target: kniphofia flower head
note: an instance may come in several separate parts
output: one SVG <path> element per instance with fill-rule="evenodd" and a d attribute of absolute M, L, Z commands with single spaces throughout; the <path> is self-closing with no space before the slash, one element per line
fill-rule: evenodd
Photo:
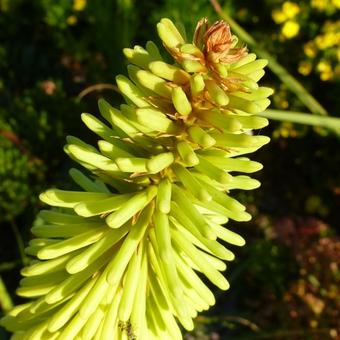
<path fill-rule="evenodd" d="M 26 249 L 27 254 L 33 256 L 32 262 L 22 270 L 23 279 L 17 293 L 30 301 L 16 307 L 2 320 L 2 325 L 14 333 L 13 339 L 182 339 L 179 323 L 187 330 L 193 330 L 193 320 L 199 312 L 206 310 L 215 303 L 215 297 L 201 276 L 206 276 L 211 283 L 224 290 L 229 289 L 229 282 L 220 272 L 226 269 L 225 261 L 234 260 L 234 255 L 221 241 L 238 246 L 244 245 L 244 239 L 224 225 L 229 221 L 248 221 L 251 217 L 244 206 L 230 195 L 233 189 L 251 190 L 259 186 L 259 182 L 246 175 L 261 169 L 263 165 L 244 157 L 268 142 L 269 138 L 250 132 L 267 125 L 267 119 L 256 116 L 270 104 L 267 97 L 272 93 L 271 89 L 258 86 L 257 82 L 264 74 L 265 60 L 256 60 L 256 55 L 246 51 L 231 33 L 228 25 L 221 21 L 209 27 L 207 19 L 200 21 L 196 30 L 193 43 L 187 43 L 170 19 L 162 19 L 156 27 L 164 46 L 174 59 L 174 64 L 165 63 L 156 45 L 149 40 L 144 48 L 140 46 L 123 50 L 129 62 L 127 77 L 121 75 L 116 78 L 117 84 L 126 102 L 118 110 L 103 100 L 99 100 L 99 110 L 103 120 L 89 114 L 82 114 L 82 120 L 99 138 L 97 148 L 75 137 L 67 137 L 66 153 L 87 170 L 71 169 L 70 175 L 80 188 L 76 191 L 51 189 L 40 195 L 41 200 L 53 208 L 41 211 L 31 232 L 36 236 Z"/>

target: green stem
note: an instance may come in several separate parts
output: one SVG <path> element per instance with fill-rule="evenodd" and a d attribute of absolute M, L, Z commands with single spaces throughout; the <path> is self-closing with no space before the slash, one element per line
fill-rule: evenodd
<path fill-rule="evenodd" d="M 203 322 L 202 323 L 208 324 L 215 323 L 221 324 L 230 323 L 238 324 L 248 328 L 253 331 L 256 332 L 260 331 L 260 328 L 253 322 L 245 318 L 238 316 L 227 315 L 221 316 L 212 316 L 206 317 L 202 316 L 200 316 L 198 320 Z"/>
<path fill-rule="evenodd" d="M 246 338 L 241 337 L 237 338 L 240 340 L 259 339 L 290 339 L 294 338 L 305 339 L 309 339 L 309 335 L 312 339 L 313 336 L 320 335 L 319 339 L 320 337 L 321 339 L 321 335 L 325 335 L 322 338 L 327 338 L 327 336 L 331 330 L 332 329 L 326 328 L 322 328 L 324 329 L 312 329 L 290 330 L 279 330 L 274 332 L 266 333 L 259 333 L 252 335 L 244 337 Z"/>
<path fill-rule="evenodd" d="M 0 273 L 2 272 L 11 270 L 19 266 L 21 266 L 21 263 L 18 261 L 15 261 L 11 262 L 4 262 L 0 264 Z"/>
<path fill-rule="evenodd" d="M 0 277 L 0 304 L 3 311 L 6 312 L 13 308 L 13 303 L 11 298 L 9 294 L 3 281 L 1 275 Z"/>
<path fill-rule="evenodd" d="M 281 80 L 292 92 L 296 94 L 302 103 L 313 113 L 319 115 L 327 115 L 326 109 L 304 88 L 302 84 L 293 77 L 283 66 L 279 64 L 273 56 L 264 49 L 260 47 L 257 41 L 249 34 L 236 22 L 222 9 L 217 0 L 210 0 L 215 10 L 221 18 L 227 21 L 230 26 L 239 38 L 246 43 L 251 46 L 255 53 L 260 57 L 268 60 L 268 66 Z"/>
<path fill-rule="evenodd" d="M 11 219 L 10 224 L 16 240 L 21 260 L 23 265 L 27 264 L 28 260 L 27 255 L 26 257 L 24 243 L 18 228 L 14 220 L 12 220 Z"/>
<path fill-rule="evenodd" d="M 291 111 L 273 110 L 267 110 L 259 114 L 259 115 L 273 120 L 284 121 L 301 124 L 316 126 L 323 127 L 332 130 L 340 136 L 340 118 L 334 117 L 324 117 L 312 115 L 307 113 L 295 112 Z"/>

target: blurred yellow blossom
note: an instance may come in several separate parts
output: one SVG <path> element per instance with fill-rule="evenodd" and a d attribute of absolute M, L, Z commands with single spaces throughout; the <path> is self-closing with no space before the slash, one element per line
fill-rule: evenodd
<path fill-rule="evenodd" d="M 332 4 L 337 8 L 340 9 L 340 0 L 332 0 Z"/>
<path fill-rule="evenodd" d="M 300 7 L 296 3 L 288 1 L 287 1 L 282 5 L 282 9 L 274 9 L 272 12 L 272 17 L 275 23 L 279 24 L 283 23 L 289 19 L 291 19 L 295 17 L 300 11 Z"/>
<path fill-rule="evenodd" d="M 0 0 L 0 10 L 5 13 L 5 12 L 9 11 L 9 4 L 10 0 Z"/>
<path fill-rule="evenodd" d="M 281 100 L 280 103 L 281 108 L 286 109 L 289 107 L 289 102 L 286 100 Z"/>
<path fill-rule="evenodd" d="M 339 46 L 340 44 L 340 20 L 334 21 L 329 20 L 327 21 L 326 21 L 322 28 L 322 33 L 318 35 L 317 36 L 314 40 L 314 41 L 316 45 L 319 50 L 323 50 Z"/>
<path fill-rule="evenodd" d="M 330 31 L 335 31 L 339 32 L 340 28 L 340 20 L 335 21 L 329 20 L 327 20 L 324 25 L 323 27 L 323 31 L 327 32 Z"/>
<path fill-rule="evenodd" d="M 282 7 L 282 10 L 286 17 L 292 19 L 290 18 L 294 18 L 300 11 L 300 7 L 296 3 L 288 1 L 284 2 L 284 3 Z"/>
<path fill-rule="evenodd" d="M 320 79 L 324 81 L 327 81 L 333 78 L 333 71 L 331 65 L 328 61 L 322 60 L 317 64 L 317 69 L 320 73 Z"/>
<path fill-rule="evenodd" d="M 320 33 L 312 40 L 306 43 L 303 48 L 305 55 L 309 58 L 315 58 L 319 55 L 320 59 L 315 70 L 319 73 L 320 79 L 324 81 L 328 81 L 336 78 L 337 80 L 340 76 L 340 65 L 338 64 L 340 60 L 340 20 L 326 20 L 323 25 Z M 300 73 L 307 72 L 305 67 L 301 64 L 298 69 Z"/>
<path fill-rule="evenodd" d="M 272 11 L 272 17 L 275 23 L 280 24 L 287 20 L 287 18 L 285 14 L 284 14 L 282 10 L 280 10 L 276 9 Z"/>
<path fill-rule="evenodd" d="M 288 129 L 284 127 L 280 129 L 280 133 L 283 138 L 288 138 L 289 136 L 289 129 Z"/>
<path fill-rule="evenodd" d="M 66 20 L 67 24 L 71 26 L 76 25 L 78 21 L 77 17 L 73 15 L 69 16 Z"/>
<path fill-rule="evenodd" d="M 312 70 L 312 63 L 308 61 L 301 61 L 299 64 L 298 68 L 298 72 L 303 75 L 306 76 L 310 74 Z"/>
<path fill-rule="evenodd" d="M 330 333 L 331 338 L 336 338 L 338 335 L 338 333 L 336 329 L 331 329 L 329 333 Z"/>
<path fill-rule="evenodd" d="M 294 37 L 298 34 L 300 29 L 300 25 L 296 22 L 291 20 L 289 20 L 285 22 L 281 29 L 281 31 L 284 37 L 288 39 L 290 39 Z"/>
<path fill-rule="evenodd" d="M 335 46 L 340 44 L 340 32 L 335 32 L 331 31 L 324 34 L 319 35 L 315 38 L 315 42 L 319 49 L 326 49 L 330 47 Z"/>
<path fill-rule="evenodd" d="M 324 60 L 320 61 L 317 65 L 317 69 L 319 72 L 323 72 L 331 70 L 331 66 L 330 63 Z"/>
<path fill-rule="evenodd" d="M 73 9 L 76 11 L 80 11 L 84 10 L 85 6 L 86 8 L 87 0 L 74 0 L 73 5 Z"/>
<path fill-rule="evenodd" d="M 309 57 L 310 58 L 314 58 L 316 56 L 317 52 L 317 50 L 315 44 L 311 41 L 307 43 L 303 47 L 305 55 Z"/>
<path fill-rule="evenodd" d="M 313 328 L 317 328 L 318 326 L 318 321 L 316 320 L 310 320 L 310 327 Z"/>
<path fill-rule="evenodd" d="M 328 0 L 311 0 L 311 6 L 314 8 L 316 8 L 322 11 L 326 9 L 328 5 Z"/>
<path fill-rule="evenodd" d="M 323 71 L 320 75 L 320 79 L 323 81 L 327 81 L 332 79 L 333 77 L 333 72 L 331 69 L 330 71 L 324 72 Z"/>

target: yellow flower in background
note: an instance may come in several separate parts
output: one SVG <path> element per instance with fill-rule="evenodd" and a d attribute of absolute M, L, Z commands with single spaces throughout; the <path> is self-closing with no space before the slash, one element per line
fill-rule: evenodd
<path fill-rule="evenodd" d="M 8 12 L 10 8 L 9 3 L 11 1 L 7 0 L 0 0 L 0 10 L 5 13 L 6 12 Z"/>
<path fill-rule="evenodd" d="M 310 320 L 310 322 L 309 323 L 311 328 L 317 328 L 318 326 L 318 321 L 316 320 Z"/>
<path fill-rule="evenodd" d="M 314 8 L 316 8 L 322 11 L 326 9 L 328 5 L 328 0 L 311 0 L 311 6 Z"/>
<path fill-rule="evenodd" d="M 286 3 L 285 1 L 282 7 L 282 10 L 285 16 L 290 19 L 295 17 L 300 11 L 300 7 L 296 3 L 288 1 Z"/>
<path fill-rule="evenodd" d="M 324 72 L 323 71 L 320 75 L 320 79 L 323 81 L 327 81 L 332 79 L 333 77 L 333 72 L 331 69 L 330 71 Z"/>
<path fill-rule="evenodd" d="M 289 107 L 289 102 L 287 100 L 284 100 L 280 101 L 280 104 L 281 108 L 286 109 Z"/>
<path fill-rule="evenodd" d="M 298 35 L 300 29 L 300 25 L 296 22 L 291 20 L 287 20 L 289 21 L 285 22 L 281 29 L 281 31 L 284 37 L 288 39 L 290 39 Z"/>
<path fill-rule="evenodd" d="M 315 57 L 317 53 L 317 49 L 313 41 L 310 41 L 304 45 L 303 49 L 306 56 L 310 58 L 314 58 Z"/>
<path fill-rule="evenodd" d="M 68 25 L 73 26 L 77 24 L 78 20 L 76 16 L 73 15 L 69 16 L 66 20 L 66 21 Z"/>
<path fill-rule="evenodd" d="M 317 65 L 317 69 L 320 73 L 320 79 L 324 81 L 327 81 L 333 78 L 333 71 L 331 65 L 328 61 L 324 60 L 321 60 Z"/>
<path fill-rule="evenodd" d="M 326 32 L 332 31 L 339 32 L 340 30 L 340 20 L 335 21 L 327 20 L 324 25 L 323 27 L 323 31 Z"/>
<path fill-rule="evenodd" d="M 282 10 L 279 10 L 277 9 L 272 11 L 272 17 L 275 23 L 280 24 L 287 20 L 287 16 L 284 14 Z"/>
<path fill-rule="evenodd" d="M 300 8 L 297 4 L 293 2 L 288 1 L 283 4 L 282 9 L 274 9 L 272 12 L 272 17 L 275 23 L 279 24 L 283 23 L 289 19 L 293 18 L 300 12 Z"/>
<path fill-rule="evenodd" d="M 306 76 L 310 74 L 312 70 L 312 63 L 308 61 L 301 61 L 299 64 L 298 68 L 298 72 L 303 75 Z"/>
<path fill-rule="evenodd" d="M 331 70 L 331 66 L 330 63 L 324 60 L 321 60 L 317 65 L 317 70 L 320 72 L 327 72 Z"/>
<path fill-rule="evenodd" d="M 324 33 L 319 35 L 315 38 L 315 41 L 319 48 L 322 49 L 333 48 L 338 50 L 340 45 L 340 20 L 335 21 L 327 20 L 323 26 L 322 31 L 326 33 Z"/>
<path fill-rule="evenodd" d="M 282 33 L 285 38 L 290 39 L 294 37 L 298 34 L 300 29 L 300 25 L 295 21 L 290 19 L 294 18 L 300 11 L 299 5 L 293 2 L 287 1 L 282 5 L 282 9 L 276 9 L 272 11 L 272 17 L 275 23 L 284 25 L 280 28 Z"/>
<path fill-rule="evenodd" d="M 73 5 L 73 9 L 76 11 L 80 11 L 84 10 L 85 6 L 86 8 L 87 0 L 74 0 Z"/>
<path fill-rule="evenodd" d="M 337 8 L 340 9 L 340 0 L 332 0 L 332 4 Z"/>
<path fill-rule="evenodd" d="M 318 48 L 321 49 L 326 49 L 340 44 L 340 33 L 332 32 L 328 32 L 322 35 L 318 35 L 315 39 L 315 42 Z"/>

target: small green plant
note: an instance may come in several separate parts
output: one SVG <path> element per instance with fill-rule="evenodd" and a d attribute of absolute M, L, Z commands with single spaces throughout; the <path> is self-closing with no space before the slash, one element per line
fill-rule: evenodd
<path fill-rule="evenodd" d="M 162 19 L 157 26 L 159 36 L 174 62 L 170 64 L 164 61 L 156 45 L 149 40 L 144 48 L 140 46 L 123 50 L 129 62 L 128 70 L 129 78 L 120 75 L 116 78 L 118 87 L 126 101 L 118 110 L 103 100 L 99 100 L 99 111 L 108 124 L 87 113 L 82 114 L 82 119 L 89 129 L 99 136 L 98 149 L 74 137 L 67 137 L 66 153 L 89 171 L 89 176 L 76 169 L 70 169 L 70 175 L 82 190 L 74 191 L 51 189 L 41 194 L 40 199 L 55 209 L 41 211 L 31 232 L 36 236 L 25 250 L 28 255 L 36 257 L 22 272 L 23 278 L 17 295 L 31 299 L 28 303 L 15 307 L 0 323 L 13 333 L 13 339 L 182 339 L 178 322 L 187 330 L 193 330 L 193 320 L 200 311 L 206 310 L 215 303 L 214 295 L 204 282 L 201 273 L 222 290 L 229 289 L 229 283 L 221 273 L 227 267 L 222 260 L 231 261 L 235 255 L 217 240 L 241 247 L 245 242 L 241 236 L 223 226 L 228 220 L 247 221 L 252 218 L 243 205 L 229 195 L 232 189 L 250 190 L 258 187 L 260 183 L 248 176 L 233 173 L 252 173 L 261 169 L 263 165 L 244 157 L 269 142 L 269 137 L 251 134 L 252 129 L 260 129 L 268 124 L 267 118 L 256 116 L 267 108 L 272 89 L 257 86 L 267 62 L 246 49 L 230 31 L 229 25 L 222 21 L 209 25 L 206 18 L 198 22 L 192 43 L 186 42 L 184 36 L 169 19 Z"/>

